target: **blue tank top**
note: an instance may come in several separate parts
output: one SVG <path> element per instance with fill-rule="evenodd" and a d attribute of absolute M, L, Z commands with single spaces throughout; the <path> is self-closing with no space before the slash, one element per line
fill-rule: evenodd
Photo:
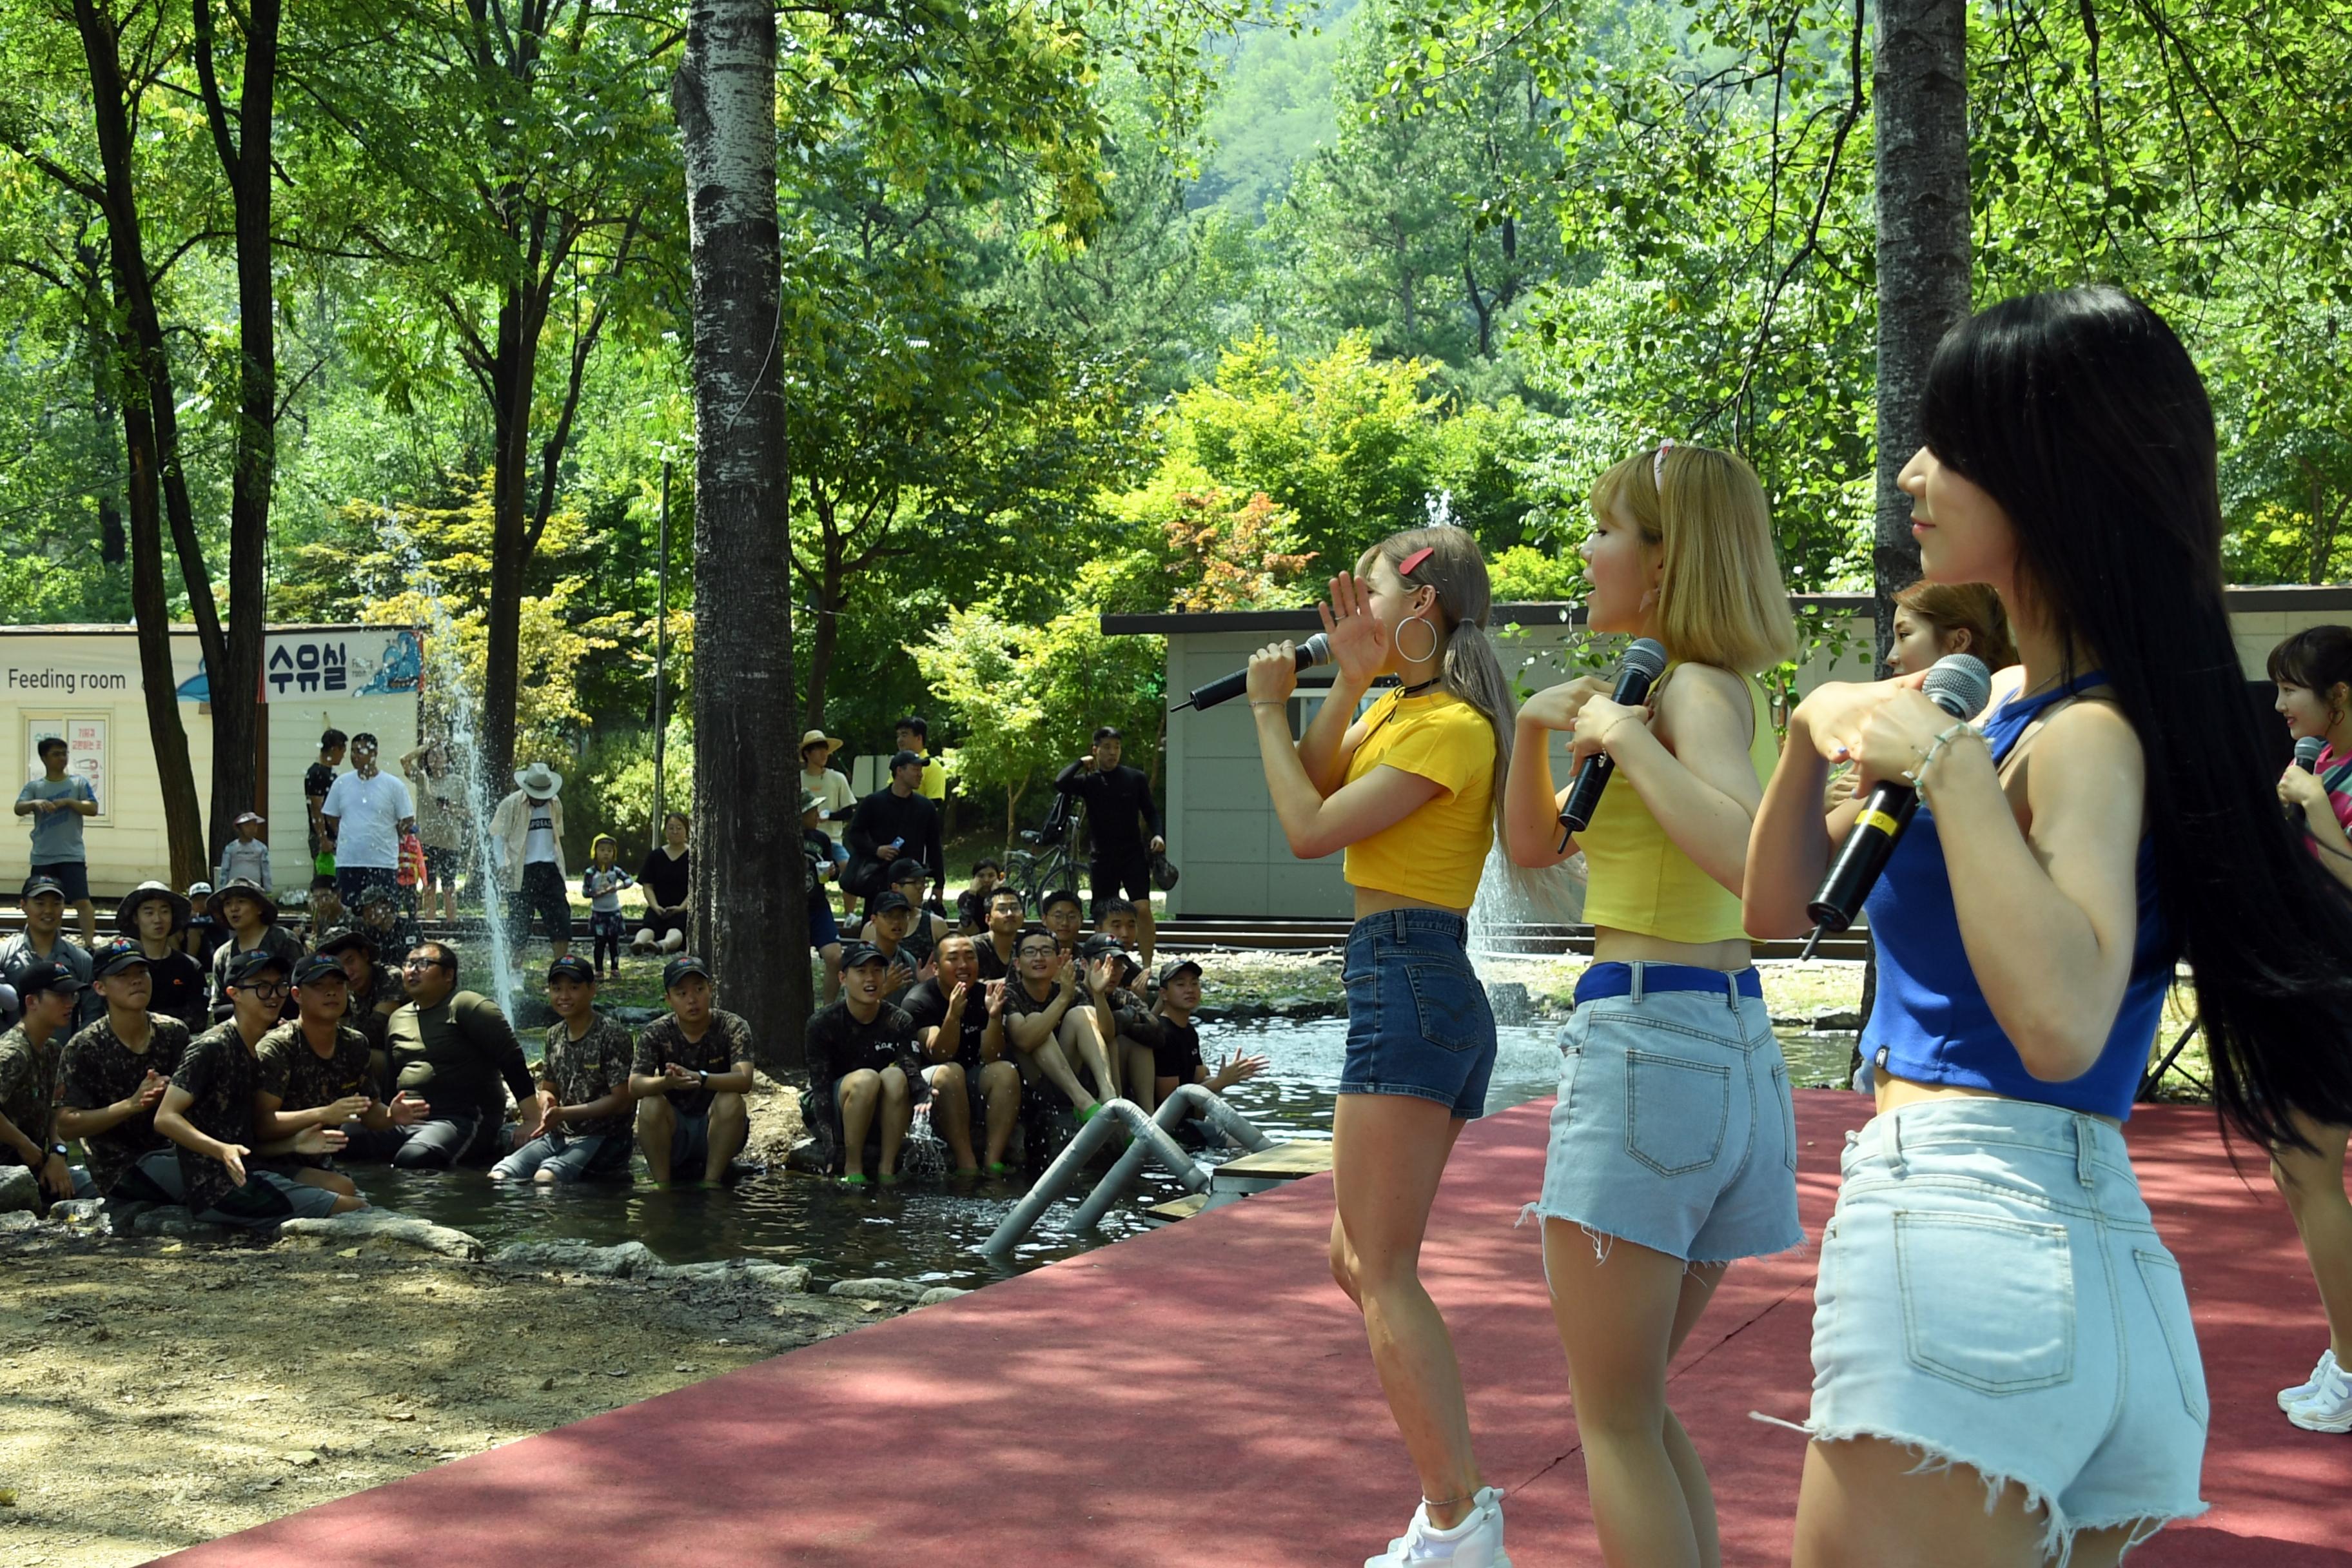
<path fill-rule="evenodd" d="M 1993 1016 L 1970 967 L 1960 933 L 1943 852 L 1931 812 L 1922 804 L 1907 826 L 1865 905 L 1876 948 L 1878 972 L 1876 1003 L 1863 1037 L 1864 1054 L 1885 1070 L 1913 1081 L 1975 1088 L 2025 1100 L 2124 1120 L 2127 1118 L 2147 1060 L 2173 968 L 2174 948 L 2158 907 L 2152 841 L 2143 836 L 2137 866 L 2138 910 L 2133 962 L 2115 1023 L 2096 1062 L 2074 1080 L 2043 1081 L 2030 1075 Z M 1996 763 L 2004 760 L 2028 725 L 2053 704 L 2103 681 L 2103 673 L 2091 671 L 2044 695 L 2005 702 L 1982 727 Z"/>

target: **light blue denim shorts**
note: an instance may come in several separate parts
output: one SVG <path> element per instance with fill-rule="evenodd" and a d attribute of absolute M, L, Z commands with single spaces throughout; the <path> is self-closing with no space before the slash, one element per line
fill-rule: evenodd
<path fill-rule="evenodd" d="M 1580 1002 L 1560 1035 L 1561 1073 L 1538 1214 L 1583 1226 L 1605 1255 L 1606 1237 L 1625 1240 L 1691 1262 L 1721 1262 L 1794 1249 L 1805 1241 L 1797 1209 L 1794 1118 L 1787 1070 L 1763 1001 L 1739 993 L 1733 975 L 1724 975 L 1721 989 L 1650 990 Z M 1706 972 L 1654 964 L 1633 967 L 1689 975 Z"/>
<path fill-rule="evenodd" d="M 2179 1268 L 2158 1237 L 2118 1128 L 2053 1105 L 1970 1097 L 1915 1103 L 1876 1117 L 1847 1139 L 1840 1197 L 1822 1246 L 1812 1341 L 1814 1392 L 1806 1430 L 1820 1442 L 1874 1436 L 1921 1450 L 1924 1465 L 1967 1464 L 1993 1489 L 2014 1480 L 2048 1516 L 2045 1555 L 2063 1561 L 2075 1531 L 2190 1518 L 2205 1510 L 2197 1492 L 2208 1417 L 2206 1387 Z"/>

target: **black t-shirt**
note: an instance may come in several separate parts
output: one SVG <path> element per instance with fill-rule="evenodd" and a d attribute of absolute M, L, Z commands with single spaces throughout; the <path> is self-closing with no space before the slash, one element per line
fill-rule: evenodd
<path fill-rule="evenodd" d="M 912 1021 L 906 1011 L 885 1001 L 871 1022 L 859 1023 L 844 999 L 819 1010 L 810 1020 L 806 1037 L 806 1055 L 812 1085 L 828 1091 L 844 1077 L 858 1070 L 880 1071 L 894 1065 L 901 1068 L 912 1084 L 919 1084 L 921 1063 L 915 1045 Z"/>
<path fill-rule="evenodd" d="M 331 790 L 336 776 L 333 767 L 322 762 L 315 762 L 305 771 L 304 790 L 307 801 L 322 804 Z M 325 849 L 325 840 L 317 827 L 312 826 L 309 834 L 309 844 L 313 859 Z"/>
<path fill-rule="evenodd" d="M 984 981 L 972 984 L 968 989 L 960 1020 L 955 1054 L 950 1059 L 961 1065 L 968 1074 L 976 1073 L 982 1065 L 982 1041 L 989 1024 Z M 936 976 L 909 991 L 901 1005 L 918 1032 L 944 1025 L 949 1010 L 948 990 Z"/>
<path fill-rule="evenodd" d="M 678 908 L 688 903 L 690 851 L 683 852 L 673 859 L 665 847 L 657 847 L 648 852 L 637 874 L 637 880 L 645 886 L 653 903 L 666 909 Z"/>
<path fill-rule="evenodd" d="M 1155 1077 L 1177 1079 L 1181 1082 L 1194 1082 L 1205 1065 L 1200 1048 L 1198 1026 L 1178 1023 L 1158 1012 L 1137 1013 L 1121 1008 L 1118 1016 L 1121 1033 L 1153 1050 Z"/>
<path fill-rule="evenodd" d="M 161 959 L 150 959 L 148 966 L 152 982 L 150 1011 L 176 1018 L 194 1031 L 209 1027 L 206 971 L 195 959 L 175 946 Z"/>
<path fill-rule="evenodd" d="M 1055 778 L 1056 790 L 1085 803 L 1087 842 L 1097 856 L 1131 856 L 1141 851 L 1148 838 L 1162 835 L 1161 821 L 1148 778 L 1139 770 L 1123 764 L 1106 773 L 1085 771 L 1080 763 L 1073 763 Z M 1139 822 L 1148 827 L 1148 832 L 1139 830 Z"/>
<path fill-rule="evenodd" d="M 974 946 L 982 980 L 1008 978 L 1012 972 L 1012 963 L 998 955 L 991 934 L 984 931 L 974 939 Z"/>
<path fill-rule="evenodd" d="M 937 804 L 919 793 L 900 798 L 887 787 L 865 797 L 854 809 L 844 840 L 853 856 L 869 861 L 879 859 L 876 849 L 898 839 L 902 855 L 919 858 L 929 868 L 933 880 L 944 879 L 944 858 Z"/>

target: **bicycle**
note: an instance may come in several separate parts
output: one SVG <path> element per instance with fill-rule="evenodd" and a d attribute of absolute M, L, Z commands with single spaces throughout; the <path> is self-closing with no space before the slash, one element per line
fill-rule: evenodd
<path fill-rule="evenodd" d="M 1010 851 L 1005 858 L 1005 882 L 1022 892 L 1034 917 L 1042 912 L 1039 905 L 1045 893 L 1065 889 L 1076 890 L 1086 862 L 1080 852 L 1078 813 L 1066 799 L 1058 796 L 1039 828 L 1022 830 L 1017 837 L 1034 849 Z"/>

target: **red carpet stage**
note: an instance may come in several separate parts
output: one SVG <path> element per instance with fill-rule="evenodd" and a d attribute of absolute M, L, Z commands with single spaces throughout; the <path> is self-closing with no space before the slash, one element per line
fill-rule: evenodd
<path fill-rule="evenodd" d="M 1401 1528 L 1416 1489 L 1374 1383 L 1359 1321 L 1326 1274 L 1328 1177 L 1317 1177 L 833 1341 L 178 1553 L 173 1563 L 260 1568 L 504 1568 L 560 1559 L 572 1568 L 984 1563 L 1019 1568 L 1322 1568 L 1356 1563 Z M 2232 1172 L 2209 1111 L 2158 1108 L 2134 1118 L 2130 1137 L 2151 1205 L 2186 1273 L 2213 1398 L 2203 1520 L 2163 1533 L 2134 1564 L 2352 1568 L 2352 1440 L 2299 1432 L 2274 1407 L 2273 1390 L 2302 1376 L 2324 1342 L 2323 1322 L 2288 1217 L 2248 1151 Z M 1486 1477 L 1510 1489 L 1509 1540 L 1521 1568 L 1593 1561 L 1581 1463 L 1539 1268 L 1537 1226 L 1513 1223 L 1539 1184 L 1549 1100 L 1475 1123 L 1463 1137 L 1433 1218 L 1427 1279 L 1456 1333 Z M 1728 1564 L 1785 1563 L 1803 1439 L 1748 1418 L 1749 1410 L 1801 1420 L 1807 1407 L 1812 1252 L 1736 1267 L 1676 1364 L 1672 1402 L 1709 1464 Z M 1866 1117 L 1862 1096 L 1813 1090 L 1798 1095 L 1804 1224 L 1816 1237 L 1832 1205 L 1843 1134 Z"/>

